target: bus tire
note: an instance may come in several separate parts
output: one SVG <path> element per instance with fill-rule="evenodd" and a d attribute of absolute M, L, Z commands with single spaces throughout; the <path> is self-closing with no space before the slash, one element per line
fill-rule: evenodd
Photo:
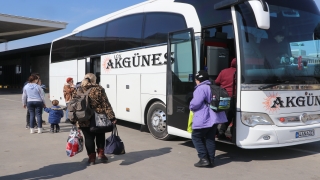
<path fill-rule="evenodd" d="M 166 108 L 164 104 L 160 102 L 154 102 L 150 107 L 147 114 L 147 125 L 150 132 L 153 137 L 157 139 L 163 140 L 167 140 L 171 138 L 172 138 L 172 136 L 168 134 L 167 130 L 166 117 Z"/>

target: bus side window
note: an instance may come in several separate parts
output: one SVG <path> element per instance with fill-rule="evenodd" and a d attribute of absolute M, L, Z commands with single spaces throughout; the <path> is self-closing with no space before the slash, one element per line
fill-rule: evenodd
<path fill-rule="evenodd" d="M 143 27 L 143 14 L 136 14 L 134 15 L 130 15 L 119 18 L 112 21 L 108 22 L 106 35 L 105 50 L 106 52 L 110 52 L 120 50 L 136 48 L 141 47 L 142 25 Z"/>
<path fill-rule="evenodd" d="M 179 14 L 171 13 L 162 13 L 159 12 L 155 13 L 147 13 L 146 15 L 146 19 L 144 32 L 143 41 L 143 46 L 145 46 L 163 43 L 167 42 L 167 38 L 168 32 L 171 32 L 187 28 L 187 25 L 185 20 L 183 16 Z"/>

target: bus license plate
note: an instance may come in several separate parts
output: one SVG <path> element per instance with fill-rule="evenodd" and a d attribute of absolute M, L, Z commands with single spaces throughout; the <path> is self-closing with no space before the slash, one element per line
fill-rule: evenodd
<path fill-rule="evenodd" d="M 296 138 L 308 137 L 309 136 L 314 136 L 314 130 L 312 129 L 313 130 L 308 130 L 296 132 Z"/>

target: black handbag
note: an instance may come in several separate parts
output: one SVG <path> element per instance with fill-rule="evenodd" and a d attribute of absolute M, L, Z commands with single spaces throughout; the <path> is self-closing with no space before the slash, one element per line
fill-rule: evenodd
<path fill-rule="evenodd" d="M 104 151 L 105 154 L 114 154 L 116 155 L 125 154 L 125 149 L 124 144 L 118 135 L 118 133 L 116 125 L 114 125 L 114 127 L 110 137 L 106 139 L 106 145 Z"/>
<path fill-rule="evenodd" d="M 94 114 L 95 115 L 91 117 L 90 122 L 90 131 L 96 133 L 102 133 L 111 132 L 113 129 L 113 123 L 109 120 L 105 114 L 99 114 L 95 112 Z"/>

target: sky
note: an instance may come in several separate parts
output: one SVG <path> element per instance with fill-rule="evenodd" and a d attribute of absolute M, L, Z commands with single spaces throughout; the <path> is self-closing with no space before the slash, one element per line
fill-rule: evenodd
<path fill-rule="evenodd" d="M 70 33 L 77 27 L 83 24 L 100 17 L 116 11 L 139 3 L 146 0 L 118 0 L 114 1 L 108 0 L 43 0 L 0 0 L 0 13 L 39 19 L 45 19 L 55 21 L 60 21 L 68 23 L 66 29 L 61 30 L 45 34 L 19 40 L 13 41 L 7 43 L 7 50 L 15 49 L 48 43 L 57 38 L 65 35 Z M 0 52 L 5 50 L 5 43 L 0 43 Z M 320 9 L 320 0 L 315 0 L 315 1 Z"/>
<path fill-rule="evenodd" d="M 0 13 L 5 14 L 20 16 L 39 19 L 43 19 L 55 21 L 59 21 L 68 23 L 65 29 L 41 35 L 31 37 L 19 40 L 12 41 L 7 43 L 7 49 L 9 50 L 32 46 L 41 44 L 50 43 L 52 40 L 70 33 L 77 27 L 90 21 L 100 17 L 116 11 L 145 1 L 146 0 L 118 0 L 114 1 L 108 0 L 0 0 Z M 0 43 L 0 52 L 5 51 L 5 43 Z"/>

